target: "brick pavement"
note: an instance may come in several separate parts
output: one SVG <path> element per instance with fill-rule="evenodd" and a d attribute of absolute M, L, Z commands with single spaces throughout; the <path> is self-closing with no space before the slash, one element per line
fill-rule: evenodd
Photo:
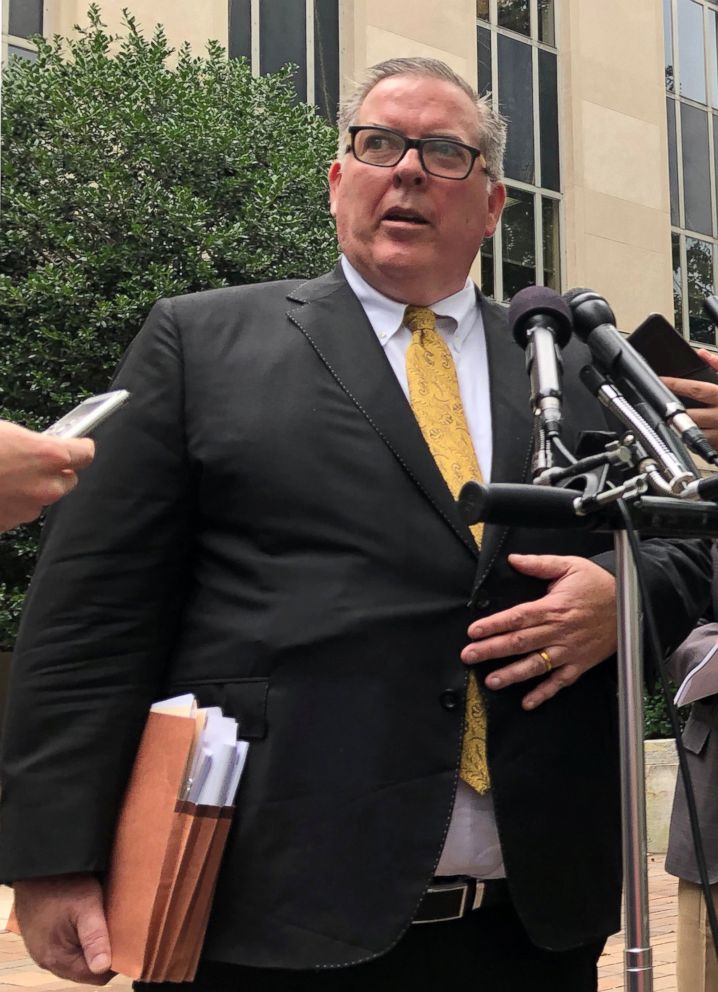
<path fill-rule="evenodd" d="M 650 910 L 650 941 L 653 952 L 653 992 L 675 992 L 676 935 L 677 879 L 665 873 L 663 867 L 665 855 L 657 854 L 648 857 L 649 906 Z M 622 933 L 610 937 L 599 964 L 598 992 L 617 992 L 624 989 L 624 946 Z"/>
<path fill-rule="evenodd" d="M 654 980 L 653 984 L 654 992 L 675 992 L 675 946 L 677 881 L 663 871 L 663 855 L 650 855 L 649 860 L 649 892 L 651 916 L 651 944 L 653 948 Z M 49 973 L 38 968 L 27 956 L 21 939 L 6 931 L 0 931 L 0 992 L 19 992 L 23 989 L 34 992 L 69 992 L 75 990 L 97 991 L 95 986 L 79 985 L 57 979 Z M 623 972 L 623 939 L 620 933 L 610 938 L 600 962 L 598 992 L 617 992 L 624 989 Z M 6 921 L 11 899 L 10 890 L 0 887 L 0 921 Z M 112 992 L 129 992 L 131 985 L 129 980 L 118 975 L 107 987 Z"/>

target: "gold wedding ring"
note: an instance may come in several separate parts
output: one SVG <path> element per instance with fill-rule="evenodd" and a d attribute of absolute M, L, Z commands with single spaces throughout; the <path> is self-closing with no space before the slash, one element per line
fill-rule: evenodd
<path fill-rule="evenodd" d="M 540 650 L 539 655 L 542 659 L 544 663 L 546 673 L 548 673 L 552 670 L 553 666 L 551 658 L 547 650 Z"/>

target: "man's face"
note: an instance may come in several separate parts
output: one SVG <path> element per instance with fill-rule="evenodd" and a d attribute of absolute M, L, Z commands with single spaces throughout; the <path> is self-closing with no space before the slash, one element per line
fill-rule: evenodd
<path fill-rule="evenodd" d="M 416 148 L 409 150 L 395 167 L 382 168 L 358 162 L 350 151 L 341 162 L 335 160 L 329 171 L 331 211 L 336 220 L 339 244 L 349 261 L 374 288 L 400 302 L 428 305 L 461 289 L 484 236 L 490 236 L 496 227 L 506 195 L 501 183 L 490 184 L 477 159 L 469 176 L 463 180 L 438 178 L 423 171 Z M 357 123 L 384 125 L 411 137 L 447 137 L 481 148 L 475 108 L 467 95 L 452 83 L 434 78 L 408 75 L 391 77 L 378 83 L 364 99 Z"/>

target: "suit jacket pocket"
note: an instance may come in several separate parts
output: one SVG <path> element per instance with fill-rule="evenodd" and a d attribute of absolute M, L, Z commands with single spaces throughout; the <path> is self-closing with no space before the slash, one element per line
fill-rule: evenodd
<path fill-rule="evenodd" d="M 220 706 L 224 715 L 233 717 L 238 722 L 238 737 L 249 740 L 264 739 L 267 731 L 267 703 L 269 687 L 269 680 L 264 678 L 240 678 L 173 682 L 168 694 L 193 692 L 201 707 Z"/>
<path fill-rule="evenodd" d="M 682 741 L 686 750 L 694 754 L 699 755 L 705 746 L 707 740 L 711 729 L 709 724 L 698 717 L 695 712 L 692 712 L 682 734 Z"/>

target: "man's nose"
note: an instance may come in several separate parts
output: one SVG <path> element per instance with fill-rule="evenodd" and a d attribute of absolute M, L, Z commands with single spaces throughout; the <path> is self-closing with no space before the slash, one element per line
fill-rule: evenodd
<path fill-rule="evenodd" d="M 394 168 L 393 179 L 395 185 L 409 184 L 414 185 L 420 185 L 426 182 L 426 173 L 421 163 L 418 149 L 411 147 L 405 154 L 400 161 Z"/>

